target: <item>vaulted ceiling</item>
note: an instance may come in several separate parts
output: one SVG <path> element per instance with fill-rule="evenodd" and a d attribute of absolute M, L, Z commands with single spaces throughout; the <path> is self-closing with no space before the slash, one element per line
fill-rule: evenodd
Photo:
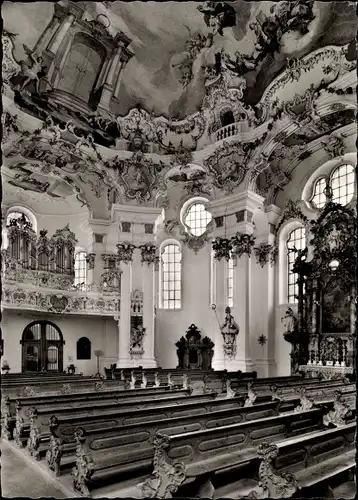
<path fill-rule="evenodd" d="M 33 192 L 37 198 L 45 192 L 44 202 L 59 206 L 89 207 L 93 217 L 109 218 L 112 203 L 164 205 L 171 196 L 178 200 L 193 194 L 208 195 L 213 198 L 227 195 L 236 190 L 253 189 L 273 203 L 294 176 L 294 170 L 313 157 L 312 167 L 325 155 L 340 154 L 355 133 L 351 126 L 355 120 L 355 83 L 352 78 L 356 55 L 355 40 L 357 24 L 353 2 L 323 2 L 304 0 L 293 2 L 236 2 L 76 2 L 84 8 L 86 21 L 104 23 L 106 32 L 113 37 L 122 32 L 130 41 L 128 48 L 133 54 L 124 68 L 117 97 L 111 101 L 109 115 L 78 131 L 88 118 L 79 117 L 66 106 L 40 107 L 47 102 L 40 95 L 10 91 L 5 123 L 6 134 L 4 181 L 10 192 Z M 35 46 L 54 14 L 54 4 L 49 2 L 19 3 L 5 2 L 2 11 L 5 30 L 12 35 L 7 62 L 17 68 Z M 235 123 L 231 131 L 226 130 L 221 120 L 221 111 L 231 109 Z M 346 135 L 328 138 L 339 127 Z"/>
<path fill-rule="evenodd" d="M 274 7 L 288 2 L 251 2 L 237 0 L 229 3 L 235 13 L 234 25 L 224 28 L 222 34 L 215 34 L 211 46 L 203 47 L 199 39 L 189 48 L 190 41 L 197 37 L 207 38 L 210 29 L 205 22 L 205 15 L 197 9 L 201 2 L 154 2 L 124 1 L 106 2 L 78 2 L 85 6 L 88 17 L 95 19 L 99 14 L 106 15 L 110 22 L 109 31 L 125 33 L 131 40 L 129 47 L 135 54 L 124 69 L 118 103 L 112 108 L 115 114 L 126 115 L 130 109 L 138 105 L 148 111 L 181 119 L 199 109 L 205 92 L 205 67 L 215 65 L 215 55 L 222 50 L 233 61 L 236 53 L 257 57 L 257 39 L 252 23 L 272 18 Z M 356 37 L 357 21 L 354 11 L 353 2 L 308 2 L 312 4 L 312 19 L 309 23 L 307 33 L 292 29 L 283 34 L 279 49 L 269 52 L 258 59 L 244 74 L 247 86 L 244 95 L 244 101 L 253 104 L 257 103 L 271 80 L 281 72 L 288 58 L 301 57 L 321 46 L 347 44 Z M 5 2 L 3 6 L 4 25 L 7 30 L 18 34 L 15 41 L 15 54 L 19 60 L 24 58 L 23 44 L 33 46 L 52 17 L 54 5 L 46 2 L 22 3 Z M 182 83 L 188 68 L 194 74 L 187 85 Z"/>

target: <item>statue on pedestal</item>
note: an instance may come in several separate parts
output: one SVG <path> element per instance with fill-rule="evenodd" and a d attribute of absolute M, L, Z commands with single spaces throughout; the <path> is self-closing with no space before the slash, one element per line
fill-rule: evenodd
<path fill-rule="evenodd" d="M 221 331 L 224 341 L 223 349 L 225 354 L 230 358 L 234 358 L 236 354 L 237 346 L 236 342 L 236 338 L 239 333 L 239 328 L 235 321 L 233 316 L 231 315 L 231 311 L 230 307 L 226 307 L 225 311 L 226 315 L 224 324 L 221 327 Z"/>

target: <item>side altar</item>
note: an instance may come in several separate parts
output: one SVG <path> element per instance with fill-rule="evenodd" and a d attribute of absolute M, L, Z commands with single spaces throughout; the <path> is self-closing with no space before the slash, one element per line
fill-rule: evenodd
<path fill-rule="evenodd" d="M 175 344 L 177 348 L 178 364 L 178 369 L 193 369 L 212 370 L 212 360 L 214 352 L 214 344 L 209 337 L 202 338 L 201 334 L 196 325 L 192 324 L 187 331 L 186 335 L 181 337 L 179 341 Z"/>
<path fill-rule="evenodd" d="M 325 378 L 341 378 L 356 373 L 356 263 L 357 259 L 356 246 L 356 215 L 354 209 L 337 204 L 329 201 L 320 214 L 317 220 L 310 224 L 312 259 L 307 261 L 308 249 L 298 251 L 293 271 L 298 275 L 298 306 L 297 317 L 292 317 L 289 331 L 285 334 L 285 338 L 292 343 L 292 372 L 303 372 L 307 377 L 320 375 Z"/>

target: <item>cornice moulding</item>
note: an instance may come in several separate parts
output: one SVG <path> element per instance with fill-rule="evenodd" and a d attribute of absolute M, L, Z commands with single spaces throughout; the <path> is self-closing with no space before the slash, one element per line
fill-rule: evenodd
<path fill-rule="evenodd" d="M 211 213 L 214 218 L 220 216 L 228 216 L 233 214 L 241 210 L 247 209 L 252 211 L 259 207 L 263 205 L 264 199 L 263 197 L 251 191 L 248 191 L 229 196 L 215 200 L 207 204 L 207 210 Z"/>

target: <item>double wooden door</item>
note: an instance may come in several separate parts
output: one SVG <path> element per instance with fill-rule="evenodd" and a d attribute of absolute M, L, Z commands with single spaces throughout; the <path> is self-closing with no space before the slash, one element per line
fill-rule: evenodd
<path fill-rule="evenodd" d="M 22 346 L 22 372 L 41 372 L 45 371 L 58 372 L 63 372 L 63 347 L 64 343 L 62 334 L 58 327 L 52 323 L 47 321 L 38 321 L 30 324 L 25 328 L 21 342 Z"/>

